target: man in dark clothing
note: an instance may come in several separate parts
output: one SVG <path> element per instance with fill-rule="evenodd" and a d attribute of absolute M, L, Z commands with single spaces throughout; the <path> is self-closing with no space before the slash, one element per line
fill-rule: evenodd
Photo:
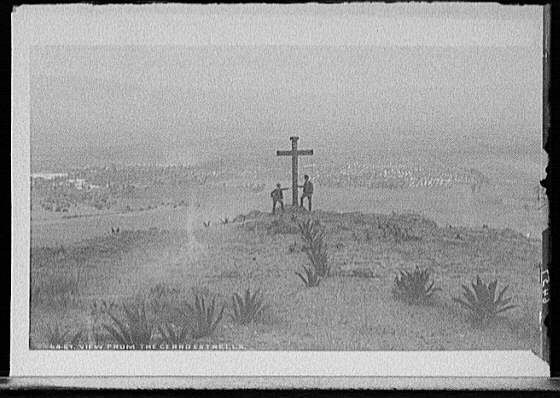
<path fill-rule="evenodd" d="M 284 212 L 283 195 L 283 190 L 287 190 L 289 188 L 281 188 L 281 184 L 279 182 L 276 186 L 276 190 L 275 188 L 271 193 L 271 197 L 273 201 L 273 205 L 272 214 L 275 214 L 276 204 L 279 203 L 281 208 L 282 212 Z"/>
<path fill-rule="evenodd" d="M 311 181 L 310 180 L 308 175 L 304 175 L 304 181 L 305 179 L 303 186 L 298 186 L 303 188 L 303 193 L 300 202 L 300 206 L 303 207 L 304 205 L 304 198 L 308 198 L 308 207 L 310 212 L 312 208 L 312 203 L 313 185 Z"/>

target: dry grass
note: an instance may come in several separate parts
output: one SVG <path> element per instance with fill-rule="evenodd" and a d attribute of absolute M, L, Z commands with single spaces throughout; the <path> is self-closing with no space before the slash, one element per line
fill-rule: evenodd
<path fill-rule="evenodd" d="M 246 290 L 248 285 L 261 287 L 270 305 L 266 321 L 241 325 L 226 315 L 207 340 L 240 344 L 250 349 L 416 350 L 421 349 L 535 349 L 538 345 L 538 327 L 533 316 L 540 309 L 538 272 L 531 265 L 540 260 L 539 244 L 506 232 L 490 234 L 464 228 L 440 228 L 425 220 L 394 216 L 391 221 L 405 223 L 411 234 L 421 236 L 421 240 L 403 240 L 398 243 L 376 232 L 378 223 L 392 216 L 344 215 L 317 211 L 313 214 L 326 227 L 332 276 L 323 280 L 318 289 L 306 289 L 295 274 L 307 260 L 305 252 L 290 248 L 298 239 L 297 230 L 278 228 L 276 233 L 264 234 L 277 218 L 256 211 L 242 223 L 201 227 L 195 234 L 195 239 L 205 250 L 193 252 L 187 234 L 180 232 L 153 231 L 137 232 L 124 231 L 122 240 L 114 241 L 107 237 L 82 243 L 78 246 L 65 246 L 65 253 L 36 249 L 32 250 L 32 279 L 44 275 L 50 276 L 40 281 L 41 285 L 55 284 L 56 269 L 72 268 L 75 258 L 81 258 L 84 269 L 77 293 L 78 300 L 67 303 L 66 309 L 54 303 L 32 299 L 31 340 L 44 344 L 44 333 L 40 325 L 55 318 L 66 328 L 88 326 L 92 318 L 89 309 L 94 300 L 104 299 L 120 303 L 141 291 L 159 303 L 157 323 L 168 322 L 173 330 L 166 329 L 167 340 L 181 339 L 181 325 L 171 308 L 192 302 L 195 293 L 204 293 L 215 297 L 215 311 L 220 310 L 222 303 L 230 302 L 232 293 Z M 506 318 L 483 330 L 473 328 L 457 305 L 451 304 L 451 295 L 460 290 L 461 284 L 477 275 L 486 280 L 497 279 L 514 292 L 517 306 Z M 390 299 L 394 275 L 397 270 L 411 268 L 418 264 L 431 267 L 437 276 L 441 299 L 429 307 L 412 307 Z M 369 239 L 365 232 L 356 240 L 351 237 L 354 231 L 370 231 Z M 154 331 L 154 340 L 164 339 L 161 327 Z M 97 337 L 100 342 L 111 341 L 105 332 Z M 294 225 L 288 212 L 284 218 L 287 224 Z M 103 314 L 98 323 L 109 322 Z M 305 219 L 296 213 L 297 222 Z M 350 277 L 355 269 L 358 277 Z M 256 226 L 257 234 L 249 225 Z M 461 233 L 462 240 L 454 238 Z"/>

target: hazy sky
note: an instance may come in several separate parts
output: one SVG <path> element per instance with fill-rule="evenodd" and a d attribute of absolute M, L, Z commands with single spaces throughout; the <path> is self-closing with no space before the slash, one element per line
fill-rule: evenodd
<path fill-rule="evenodd" d="M 373 6 L 362 5 L 346 8 L 342 5 L 323 8 L 301 8 L 298 14 L 288 7 L 268 14 L 242 11 L 240 19 L 223 11 L 211 15 L 213 24 L 197 19 L 208 30 L 200 34 L 235 32 L 239 45 L 157 46 L 35 46 L 31 53 L 31 120 L 32 150 L 36 153 L 56 151 L 57 147 L 105 147 L 129 145 L 149 147 L 156 151 L 197 152 L 206 141 L 225 148 L 233 141 L 255 140 L 282 143 L 291 135 L 299 135 L 314 146 L 344 144 L 360 145 L 377 144 L 392 137 L 414 137 L 436 142 L 443 137 L 502 137 L 505 132 L 517 135 L 533 135 L 541 128 L 542 64 L 542 12 L 540 7 L 508 7 L 492 5 L 424 5 L 401 4 L 396 7 L 379 4 Z M 302 45 L 288 45 L 294 40 L 275 39 L 274 32 L 296 32 Z"/>

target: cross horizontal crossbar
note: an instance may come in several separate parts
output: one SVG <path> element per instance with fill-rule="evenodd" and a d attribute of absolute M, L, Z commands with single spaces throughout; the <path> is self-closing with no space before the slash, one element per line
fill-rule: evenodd
<path fill-rule="evenodd" d="M 289 150 L 278 150 L 277 152 L 277 156 L 291 156 L 293 155 L 293 151 Z M 298 156 L 305 155 L 313 155 L 313 150 L 298 150 L 297 153 Z"/>

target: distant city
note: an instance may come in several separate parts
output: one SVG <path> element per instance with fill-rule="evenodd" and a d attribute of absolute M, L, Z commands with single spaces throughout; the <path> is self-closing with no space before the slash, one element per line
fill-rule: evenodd
<path fill-rule="evenodd" d="M 71 207 L 81 204 L 100 210 L 109 209 L 120 199 L 130 199 L 142 192 L 160 187 L 180 187 L 212 185 L 218 184 L 255 193 L 262 192 L 271 179 L 289 181 L 289 170 L 284 163 L 279 161 L 272 165 L 268 162 L 253 162 L 249 165 L 245 162 L 230 160 L 214 160 L 191 166 L 180 165 L 172 166 L 125 166 L 85 167 L 57 173 L 31 173 L 32 190 L 40 197 L 40 205 L 45 211 L 68 212 Z M 467 169 L 457 168 L 453 170 L 435 166 L 377 165 L 360 158 L 353 161 L 311 163 L 302 165 L 302 173 L 311 174 L 316 184 L 327 187 L 341 188 L 396 189 L 450 187 L 454 185 L 469 185 L 474 193 L 490 181 L 486 175 L 474 168 Z"/>

